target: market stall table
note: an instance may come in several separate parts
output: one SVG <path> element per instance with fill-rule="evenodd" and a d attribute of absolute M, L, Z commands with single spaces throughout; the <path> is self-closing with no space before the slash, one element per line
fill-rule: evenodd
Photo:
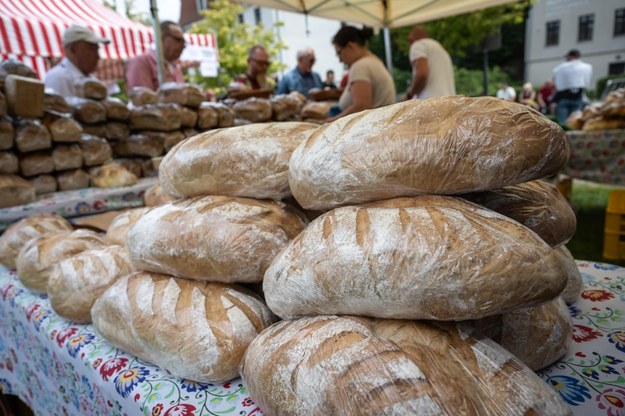
<path fill-rule="evenodd" d="M 625 130 L 611 130 L 583 131 L 575 130 L 566 132 L 569 141 L 571 152 L 568 164 L 563 172 L 574 178 L 609 184 L 625 184 Z"/>
<path fill-rule="evenodd" d="M 23 287 L 15 273 L 0 269 L 0 313 L 3 318 L 0 327 L 0 386 L 5 394 L 16 394 L 38 414 L 167 415 L 263 415 L 250 397 L 241 378 L 222 384 L 201 384 L 173 377 L 167 372 L 114 348 L 95 334 L 91 325 L 71 324 L 52 312 L 46 296 L 34 294 Z M 579 300 L 570 306 L 574 329 L 572 348 L 561 360 L 538 374 L 563 397 L 577 416 L 622 415 L 625 408 L 625 268 L 600 263 L 577 261 L 584 280 L 584 290 Z"/>
<path fill-rule="evenodd" d="M 12 223 L 26 216 L 39 213 L 54 213 L 64 217 L 69 218 L 127 208 L 139 207 L 144 205 L 143 198 L 145 191 L 158 182 L 156 177 L 141 178 L 135 185 L 125 187 L 109 188 L 87 188 L 69 191 L 61 191 L 42 195 L 34 202 L 27 204 L 4 208 L 0 208 L 0 233 Z"/>

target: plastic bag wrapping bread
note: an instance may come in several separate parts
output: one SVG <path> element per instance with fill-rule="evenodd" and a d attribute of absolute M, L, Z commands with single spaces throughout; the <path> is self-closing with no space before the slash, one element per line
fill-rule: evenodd
<path fill-rule="evenodd" d="M 93 186 L 104 188 L 109 188 L 122 187 L 134 185 L 138 181 L 138 177 L 121 164 L 115 163 L 109 163 L 104 165 L 95 167 L 89 170 L 90 182 Z"/>
<path fill-rule="evenodd" d="M 253 123 L 257 123 L 267 121 L 272 118 L 272 105 L 268 99 L 252 97 L 235 103 L 232 107 L 236 118 L 242 118 L 250 121 Z"/>
<path fill-rule="evenodd" d="M 161 85 L 158 90 L 157 94 L 160 102 L 167 102 L 176 103 L 180 105 L 196 108 L 201 104 L 205 97 L 200 87 L 192 84 L 184 83 L 167 82 Z"/>
<path fill-rule="evenodd" d="M 159 183 L 158 183 L 147 189 L 144 195 L 144 205 L 147 207 L 151 207 L 166 203 L 171 201 L 175 199 L 165 193 Z"/>
<path fill-rule="evenodd" d="M 422 196 L 388 200 L 359 207 L 338 208 L 324 214 L 313 221 L 276 256 L 264 276 L 263 287 L 267 304 L 274 313 L 284 319 L 321 314 L 342 314 L 402 319 L 465 320 L 500 314 L 521 307 L 536 305 L 559 296 L 565 286 L 567 278 L 563 267 L 551 248 L 534 233 L 514 220 L 461 199 L 447 196 Z"/>
<path fill-rule="evenodd" d="M 542 178 L 555 173 L 565 164 L 569 156 L 568 141 L 562 128 L 527 106 L 490 97 L 473 98 L 454 96 L 404 102 L 347 116 L 322 126 L 293 152 L 289 168 L 289 180 L 292 193 L 303 208 L 319 210 L 400 196 L 410 196 L 422 194 L 458 194 L 498 188 Z"/>
<path fill-rule="evenodd" d="M 15 147 L 21 152 L 29 152 L 37 150 L 47 149 L 51 147 L 51 136 L 49 131 L 38 119 L 20 119 L 15 129 Z"/>
<path fill-rule="evenodd" d="M 564 246 L 561 246 L 554 250 L 557 257 L 558 257 L 564 266 L 568 277 L 566 286 L 561 296 L 564 301 L 569 304 L 574 302 L 577 300 L 583 289 L 583 280 L 579 268 L 578 268 L 574 258 L 568 249 Z"/>
<path fill-rule="evenodd" d="M 11 269 L 16 269 L 15 261 L 22 247 L 30 240 L 48 233 L 73 230 L 72 225 L 64 218 L 56 214 L 43 213 L 41 214 L 34 214 L 17 221 L 10 225 L 0 237 L 0 263 Z"/>
<path fill-rule="evenodd" d="M 13 174 L 19 172 L 19 159 L 14 153 L 10 152 L 0 151 L 0 174 Z"/>
<path fill-rule="evenodd" d="M 72 109 L 72 113 L 75 119 L 80 122 L 92 124 L 102 122 L 106 120 L 106 109 L 103 104 L 99 101 L 81 97 L 66 97 L 66 100 Z"/>
<path fill-rule="evenodd" d="M 575 232 L 576 228 L 576 216 L 571 206 L 559 191 L 557 187 L 543 181 L 532 181 L 488 191 L 459 195 L 464 198 L 507 216 L 519 222 L 538 234 L 543 240 L 553 247 L 559 246 L 568 242 Z"/>
<path fill-rule="evenodd" d="M 473 321 L 467 321 L 459 324 L 466 332 L 479 331 L 501 345 L 534 371 L 544 368 L 555 362 L 567 352 L 572 338 L 572 326 L 568 309 L 561 296 L 556 299 L 535 307 L 517 309 L 508 313 Z"/>
<path fill-rule="evenodd" d="M 82 126 L 76 121 L 68 115 L 59 116 L 55 115 L 47 115 L 44 119 L 44 125 L 48 128 L 53 142 L 78 142 L 83 132 Z"/>
<path fill-rule="evenodd" d="M 159 179 L 162 187 L 170 195 L 174 197 L 208 195 L 226 195 L 250 197 L 262 199 L 266 198 L 279 200 L 290 195 L 288 176 L 289 160 L 294 149 L 319 127 L 311 123 L 291 122 L 273 122 L 222 129 L 203 133 L 183 141 L 166 154 L 159 168 Z"/>
<path fill-rule="evenodd" d="M 125 246 L 126 244 L 126 236 L 129 229 L 149 208 L 145 207 L 138 208 L 130 209 L 121 213 L 114 218 L 107 229 L 106 235 L 106 239 L 112 243 Z"/>
<path fill-rule="evenodd" d="M 137 130 L 146 130 L 169 131 L 175 130 L 181 128 L 181 121 L 179 107 L 176 103 L 157 103 L 136 107 L 131 109 L 129 119 L 131 128 Z"/>
<path fill-rule="evenodd" d="M 266 415 L 455 415 L 572 415 L 571 410 L 555 391 L 511 354 L 488 338 L 466 334 L 452 323 L 431 323 L 411 321 L 370 319 L 358 317 L 319 316 L 279 322 L 262 332 L 249 346 L 242 361 L 240 372 L 252 398 Z"/>
<path fill-rule="evenodd" d="M 117 98 L 113 97 L 108 97 L 102 101 L 102 103 L 106 110 L 106 119 L 111 120 L 125 121 L 129 118 L 130 111 L 127 105 L 121 100 Z"/>
<path fill-rule="evenodd" d="M 74 86 L 77 96 L 100 101 L 107 97 L 108 93 L 106 86 L 98 80 L 93 78 L 83 78 L 74 82 Z"/>
<path fill-rule="evenodd" d="M 238 376 L 238 368 L 242 356 L 249 343 L 265 328 L 272 324 L 275 318 L 257 295 L 237 285 L 193 281 L 162 275 L 139 272 L 119 279 L 96 300 L 91 312 L 94 330 L 111 344 L 158 366 L 179 377 L 200 382 L 223 382 Z"/>
<path fill-rule="evenodd" d="M 12 124 L 8 119 L 0 117 L 0 150 L 7 150 L 13 147 L 15 132 L 14 128 Z"/>
<path fill-rule="evenodd" d="M 33 291 L 40 293 L 46 293 L 48 280 L 54 266 L 61 261 L 88 249 L 101 247 L 107 245 L 104 239 L 94 232 L 89 230 L 82 229 L 70 232 L 63 231 L 48 233 L 30 240 L 21 248 L 16 261 L 17 273 L 23 285 Z"/>
<path fill-rule="evenodd" d="M 267 267 L 277 253 L 305 227 L 304 220 L 294 213 L 289 211 L 286 205 L 278 202 L 221 196 L 209 196 L 171 202 L 153 208 L 136 221 L 127 234 L 127 245 L 134 267 L 138 270 L 152 271 L 190 279 L 234 283 L 260 282 Z"/>
<path fill-rule="evenodd" d="M 97 298 L 118 279 L 133 272 L 132 266 L 125 248 L 119 245 L 112 245 L 104 247 L 89 249 L 61 261 L 53 267 L 47 285 L 47 291 L 51 306 L 55 312 L 65 319 L 79 323 L 91 323 L 90 309 Z"/>

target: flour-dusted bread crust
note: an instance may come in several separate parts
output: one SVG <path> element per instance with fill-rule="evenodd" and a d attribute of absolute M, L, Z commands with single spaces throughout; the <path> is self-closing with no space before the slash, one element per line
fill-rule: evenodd
<path fill-rule="evenodd" d="M 209 195 L 227 195 L 279 200 L 290 195 L 288 180 L 288 167 L 291 154 L 298 145 L 307 139 L 319 126 L 310 123 L 296 122 L 273 122 L 275 123 L 253 124 L 207 132 L 188 139 L 174 147 L 164 158 L 159 168 L 159 179 L 162 187 L 169 194 L 175 197 Z"/>
<path fill-rule="evenodd" d="M 86 250 L 106 246 L 105 240 L 93 231 L 82 229 L 70 232 L 64 231 L 48 233 L 30 240 L 23 246 L 18 255 L 16 262 L 17 273 L 22 284 L 33 291 L 40 293 L 46 293 L 48 280 L 54 266 L 59 262 Z"/>
<path fill-rule="evenodd" d="M 147 189 L 144 195 L 144 203 L 146 207 L 150 207 L 158 205 L 169 202 L 175 199 L 165 193 L 160 185 L 160 183 L 156 183 L 156 184 Z"/>
<path fill-rule="evenodd" d="M 545 302 L 558 296 L 564 288 L 567 277 L 561 264 L 549 246 L 530 230 L 505 216 L 458 198 L 443 196 L 423 196 L 388 200 L 359 207 L 342 207 L 326 213 L 316 219 L 277 256 L 265 274 L 263 287 L 267 303 L 274 313 L 284 319 L 321 314 L 348 314 L 383 318 L 453 320 L 475 319 Z"/>
<path fill-rule="evenodd" d="M 347 116 L 322 126 L 303 144 L 294 151 L 289 165 L 289 180 L 292 193 L 304 208 L 322 210 L 344 205 L 419 194 L 457 194 L 497 188 L 541 178 L 557 172 L 567 161 L 569 154 L 567 138 L 562 128 L 527 106 L 490 97 L 475 98 L 454 96 L 408 101 Z"/>
<path fill-rule="evenodd" d="M 237 285 L 201 282 L 148 273 L 138 272 L 120 279 L 101 295 L 92 308 L 92 319 L 95 330 L 104 338 L 113 345 L 169 371 L 176 376 L 200 382 L 224 382 L 237 376 L 241 358 L 248 345 L 259 333 L 273 322 L 275 318 L 259 297 Z"/>
<path fill-rule="evenodd" d="M 91 307 L 97 298 L 118 279 L 133 272 L 132 266 L 125 247 L 118 245 L 112 245 L 106 247 L 86 250 L 74 256 L 61 261 L 52 269 L 47 286 L 47 291 L 51 306 L 56 313 L 67 320 L 79 323 L 91 323 Z"/>
<path fill-rule="evenodd" d="M 147 207 L 140 207 L 127 210 L 116 216 L 111 222 L 106 233 L 106 239 L 113 244 L 126 246 L 126 235 L 131 226 L 144 214 L 150 209 Z"/>
<path fill-rule="evenodd" d="M 289 211 L 286 205 L 278 202 L 221 196 L 209 196 L 171 202 L 153 208 L 142 216 L 128 231 L 126 243 L 135 269 L 200 280 L 230 283 L 239 282 L 243 283 L 260 282 L 266 269 L 279 251 L 305 227 L 304 220 L 295 213 Z"/>
<path fill-rule="evenodd" d="M 551 365 L 563 356 L 568 350 L 572 336 L 572 326 L 569 311 L 561 296 L 553 300 L 538 306 L 527 308 L 520 308 L 502 315 L 490 317 L 460 325 L 468 331 L 471 326 L 480 331 L 512 353 L 531 369 L 536 371 Z"/>
<path fill-rule="evenodd" d="M 570 251 L 565 246 L 561 246 L 554 250 L 556 255 L 560 259 L 566 271 L 568 279 L 567 280 L 567 284 L 561 296 L 564 301 L 569 304 L 574 303 L 579 297 L 583 289 L 583 280 L 580 271 L 574 258 Z"/>
<path fill-rule="evenodd" d="M 571 410 L 555 391 L 511 354 L 488 338 L 464 334 L 453 324 L 437 324 L 413 321 L 381 320 L 351 317 L 321 316 L 279 322 L 261 333 L 249 346 L 241 365 L 241 374 L 252 398 L 266 415 L 303 415 L 312 416 L 345 415 L 365 416 L 374 415 L 473 415 L 477 416 L 524 415 L 572 415 Z"/>
<path fill-rule="evenodd" d="M 74 227 L 65 219 L 57 214 L 45 213 L 28 216 L 10 225 L 0 237 L 0 263 L 11 269 L 16 269 L 16 259 L 22 247 L 30 240 L 48 233 L 60 231 L 72 231 Z"/>
<path fill-rule="evenodd" d="M 543 181 L 536 180 L 493 190 L 468 194 L 460 196 L 514 219 L 534 231 L 553 248 L 568 242 L 575 232 L 577 223 L 575 214 L 570 204 L 560 192 L 557 187 Z"/>

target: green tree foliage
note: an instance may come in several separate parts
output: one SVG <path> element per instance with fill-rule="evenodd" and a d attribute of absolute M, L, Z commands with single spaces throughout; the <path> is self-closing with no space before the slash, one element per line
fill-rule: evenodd
<path fill-rule="evenodd" d="M 134 21 L 147 25 L 151 25 L 151 20 L 149 16 L 145 13 L 135 11 L 135 6 L 136 0 L 124 0 L 126 15 L 126 17 Z M 103 4 L 110 9 L 118 13 L 117 6 L 117 2 L 114 0 L 104 0 Z"/>
<path fill-rule="evenodd" d="M 274 30 L 267 30 L 261 25 L 240 24 L 237 17 L 246 10 L 241 6 L 228 0 L 215 0 L 209 4 L 209 9 L 202 11 L 204 19 L 193 24 L 190 32 L 195 33 L 211 33 L 216 34 L 219 51 L 220 70 L 217 78 L 207 78 L 196 75 L 192 81 L 215 89 L 218 94 L 224 91 L 227 86 L 236 75 L 244 73 L 247 68 L 247 53 L 251 46 L 258 44 L 264 46 L 272 59 L 272 63 L 269 69 L 269 73 L 273 73 L 283 69 L 285 65 L 275 60 L 281 50 L 286 49 L 286 45 L 281 41 L 277 41 Z M 282 22 L 278 22 L 272 29 L 282 26 Z"/>

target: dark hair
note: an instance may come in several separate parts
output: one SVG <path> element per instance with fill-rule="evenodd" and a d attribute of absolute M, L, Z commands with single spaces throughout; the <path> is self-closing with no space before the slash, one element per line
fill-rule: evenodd
<path fill-rule="evenodd" d="M 337 45 L 340 47 L 345 47 L 349 41 L 357 44 L 361 46 L 365 46 L 367 41 L 373 36 L 373 29 L 369 27 L 365 27 L 361 29 L 351 26 L 346 25 L 341 28 L 334 36 L 332 39 L 332 43 Z"/>
<path fill-rule="evenodd" d="M 160 22 L 160 27 L 161 35 L 169 35 L 170 33 L 170 26 L 174 26 L 179 27 L 178 23 L 168 20 Z"/>
<path fill-rule="evenodd" d="M 261 46 L 263 45 L 256 44 L 251 47 L 248 52 L 248 58 L 253 58 L 254 55 L 257 50 L 261 50 L 266 51 L 265 47 Z"/>
<path fill-rule="evenodd" d="M 331 70 L 327 70 L 326 73 L 326 75 L 330 74 L 334 74 L 334 71 L 330 69 Z"/>

